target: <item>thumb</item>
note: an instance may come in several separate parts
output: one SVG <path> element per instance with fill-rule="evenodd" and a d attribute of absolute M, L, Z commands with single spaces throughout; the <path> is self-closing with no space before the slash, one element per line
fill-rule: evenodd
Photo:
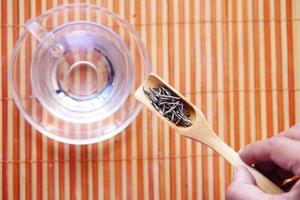
<path fill-rule="evenodd" d="M 226 200 L 264 200 L 270 198 L 270 195 L 265 193 L 259 188 L 256 185 L 256 181 L 248 171 L 246 168 L 239 166 L 234 169 L 233 177 L 233 181 L 231 185 L 229 187 L 226 193 Z"/>
<path fill-rule="evenodd" d="M 241 166 L 238 166 L 234 168 L 233 173 L 233 182 L 237 184 L 241 184 L 243 185 L 245 184 L 256 185 L 256 182 L 252 175 L 249 173 L 247 169 Z"/>

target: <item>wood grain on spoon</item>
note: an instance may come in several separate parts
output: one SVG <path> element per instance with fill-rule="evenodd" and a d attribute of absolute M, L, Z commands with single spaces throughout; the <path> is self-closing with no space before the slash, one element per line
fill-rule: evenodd
<path fill-rule="evenodd" d="M 258 186 L 266 192 L 274 194 L 283 193 L 283 191 L 272 182 L 256 170 L 253 168 L 247 165 L 240 159 L 239 155 L 220 138 L 214 132 L 204 116 L 201 111 L 182 95 L 178 92 L 175 89 L 154 73 L 151 73 L 148 77 L 138 89 L 135 93 L 135 98 L 142 103 L 149 109 L 154 113 L 158 115 L 160 119 L 161 119 L 171 127 L 176 130 L 179 134 L 197 141 L 202 143 L 208 146 L 219 153 L 221 155 L 229 162 L 234 166 L 245 166 L 255 178 Z M 178 126 L 164 117 L 152 106 L 151 102 L 145 94 L 143 89 L 147 90 L 157 86 L 165 86 L 171 91 L 179 97 L 185 103 L 190 114 L 189 118 L 193 124 L 190 127 Z"/>

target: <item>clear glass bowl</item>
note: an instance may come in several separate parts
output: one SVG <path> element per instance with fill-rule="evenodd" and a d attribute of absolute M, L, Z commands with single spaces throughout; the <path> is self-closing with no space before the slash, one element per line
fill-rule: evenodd
<path fill-rule="evenodd" d="M 150 71 L 150 63 L 144 46 L 140 38 L 132 27 L 117 15 L 101 7 L 85 4 L 71 4 L 55 8 L 36 18 L 31 20 L 25 25 L 25 29 L 16 44 L 10 62 L 9 79 L 14 99 L 21 113 L 34 128 L 49 137 L 65 143 L 76 144 L 88 144 L 98 142 L 110 138 L 125 129 L 136 117 L 142 106 L 134 99 L 133 94 Z"/>

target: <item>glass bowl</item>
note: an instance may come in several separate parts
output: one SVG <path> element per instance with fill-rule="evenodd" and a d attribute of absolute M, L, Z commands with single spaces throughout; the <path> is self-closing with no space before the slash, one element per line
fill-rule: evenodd
<path fill-rule="evenodd" d="M 25 24 L 25 30 L 21 35 L 17 42 L 10 60 L 9 80 L 14 100 L 21 113 L 32 126 L 44 135 L 61 142 L 72 144 L 89 144 L 105 140 L 117 134 L 127 127 L 135 118 L 143 106 L 132 97 L 134 93 L 150 71 L 150 63 L 144 46 L 140 38 L 131 25 L 114 13 L 98 6 L 86 4 L 69 4 L 52 9 Z"/>

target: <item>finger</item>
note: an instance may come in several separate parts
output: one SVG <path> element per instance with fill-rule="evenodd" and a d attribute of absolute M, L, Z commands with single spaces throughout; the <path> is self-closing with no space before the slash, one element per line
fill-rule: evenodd
<path fill-rule="evenodd" d="M 298 181 L 292 188 L 289 193 L 286 193 L 290 195 L 290 199 L 300 199 L 300 181 Z"/>
<path fill-rule="evenodd" d="M 233 178 L 233 182 L 235 182 L 237 184 L 245 184 L 256 185 L 256 182 L 252 175 L 249 173 L 247 169 L 244 168 L 246 167 L 239 166 L 234 168 Z"/>
<path fill-rule="evenodd" d="M 248 171 L 243 167 L 236 167 L 234 171 L 234 178 L 232 183 L 228 189 L 226 193 L 226 200 L 263 200 L 271 197 L 270 196 L 270 195 L 265 193 L 256 186 L 256 183 L 254 179 Z"/>
<path fill-rule="evenodd" d="M 282 136 L 287 137 L 291 139 L 293 139 L 299 141 L 300 141 L 300 124 L 298 124 L 294 125 L 294 126 L 279 134 L 279 136 Z"/>
<path fill-rule="evenodd" d="M 226 193 L 226 200 L 260 200 L 269 199 L 270 195 L 265 193 L 256 186 L 256 184 L 255 180 L 249 172 L 243 167 L 236 167 L 234 171 L 233 181 Z"/>
<path fill-rule="evenodd" d="M 256 142 L 252 144 L 246 146 L 240 154 L 242 160 L 249 165 L 261 162 L 262 161 L 273 161 L 277 165 L 287 171 L 291 171 L 296 175 L 300 175 L 300 156 L 298 155 L 300 151 L 300 142 L 284 137 L 274 137 L 269 139 L 261 141 Z"/>
<path fill-rule="evenodd" d="M 248 170 L 243 167 L 236 167 L 234 171 L 233 181 L 231 185 L 229 187 L 226 193 L 226 200 L 294 200 L 299 199 L 299 197 L 297 191 L 300 191 L 300 188 L 295 188 L 295 191 L 278 195 L 274 195 L 263 192 L 260 188 L 259 189 L 256 185 L 255 179 L 252 176 L 248 171 Z"/>

